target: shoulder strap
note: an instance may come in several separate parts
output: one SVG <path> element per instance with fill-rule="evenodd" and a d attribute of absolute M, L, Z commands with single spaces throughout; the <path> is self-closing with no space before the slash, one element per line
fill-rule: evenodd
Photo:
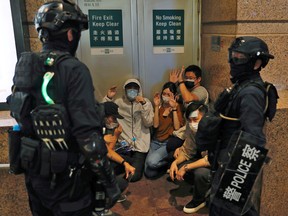
<path fill-rule="evenodd" d="M 65 59 L 72 58 L 71 54 L 67 52 L 53 51 L 45 54 L 44 64 L 46 69 L 45 75 L 44 73 L 43 76 L 42 91 L 42 95 L 45 99 L 45 100 L 48 104 L 55 103 L 61 103 L 62 99 L 64 98 L 65 92 L 63 92 L 63 88 L 64 89 L 62 84 L 61 79 L 57 79 L 58 76 L 56 75 L 57 73 L 59 64 L 65 60 Z M 54 100 L 51 99 L 47 93 L 47 87 L 49 82 L 53 77 L 55 74 L 56 80 L 54 78 L 54 82 L 52 86 L 53 98 Z M 60 87 L 61 85 L 61 89 L 60 91 Z"/>
<path fill-rule="evenodd" d="M 241 120 L 239 118 L 229 117 L 227 115 L 229 112 L 231 108 L 233 103 L 235 100 L 237 96 L 241 91 L 247 87 L 252 85 L 257 87 L 262 90 L 265 94 L 266 95 L 265 87 L 259 83 L 253 80 L 249 80 L 249 81 L 243 83 L 239 85 L 235 84 L 237 85 L 233 88 L 235 89 L 233 94 L 231 94 L 231 101 L 229 102 L 225 111 L 225 114 L 221 113 L 219 114 L 221 118 L 232 121 L 237 121 Z M 264 110 L 264 114 L 266 111 L 267 110 Z"/>

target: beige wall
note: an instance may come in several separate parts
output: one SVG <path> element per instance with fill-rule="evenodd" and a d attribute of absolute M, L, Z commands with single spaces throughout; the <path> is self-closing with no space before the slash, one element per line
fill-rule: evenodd
<path fill-rule="evenodd" d="M 227 62 L 227 58 L 228 54 L 227 50 L 233 40 L 238 36 L 255 36 L 264 40 L 268 45 L 270 51 L 276 58 L 270 61 L 266 68 L 261 71 L 262 78 L 267 81 L 274 83 L 278 89 L 280 97 L 277 114 L 272 123 L 268 123 L 266 128 L 267 140 L 267 146 L 269 149 L 269 155 L 272 159 L 272 163 L 264 168 L 263 184 L 260 210 L 261 216 L 287 215 L 288 209 L 286 202 L 288 199 L 288 167 L 286 157 L 288 150 L 287 136 L 288 128 L 287 124 L 288 120 L 288 72 L 286 64 L 288 55 L 288 0 L 219 0 L 215 1 L 209 0 L 202 0 L 202 53 L 201 51 L 202 59 L 201 65 L 204 72 L 203 83 L 208 89 L 212 100 L 215 101 L 219 93 L 226 87 L 230 86 L 229 73 L 229 66 Z M 211 51 L 211 36 L 221 36 L 220 51 Z"/>
<path fill-rule="evenodd" d="M 204 79 L 204 84 L 210 91 L 212 100 L 215 100 L 215 98 L 222 89 L 230 84 L 229 77 L 229 67 L 227 63 L 227 49 L 236 36 L 247 36 L 249 35 L 258 37 L 262 39 L 267 43 L 271 53 L 275 56 L 275 59 L 270 61 L 266 68 L 261 71 L 261 74 L 264 79 L 275 84 L 279 90 L 283 91 L 288 89 L 288 79 L 286 65 L 288 54 L 288 1 L 286 0 L 251 0 L 247 1 L 241 0 L 220 0 L 216 1 L 206 0 L 202 0 L 202 53 L 202 66 L 205 72 Z M 211 50 L 211 36 L 221 36 L 221 50 L 217 52 Z"/>

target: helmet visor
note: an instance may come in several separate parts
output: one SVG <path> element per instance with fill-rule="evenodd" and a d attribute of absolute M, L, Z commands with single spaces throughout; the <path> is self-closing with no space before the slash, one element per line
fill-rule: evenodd
<path fill-rule="evenodd" d="M 248 63 L 250 60 L 251 59 L 249 55 L 239 52 L 235 51 L 233 51 L 230 49 L 229 50 L 228 62 L 230 63 L 234 63 L 235 65 L 239 65 Z"/>

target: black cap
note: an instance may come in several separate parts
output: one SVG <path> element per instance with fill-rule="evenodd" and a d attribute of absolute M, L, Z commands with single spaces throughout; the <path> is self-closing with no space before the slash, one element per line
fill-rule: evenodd
<path fill-rule="evenodd" d="M 113 102 L 104 102 L 105 116 L 113 116 L 119 119 L 124 119 L 124 117 L 119 114 L 118 109 L 119 106 Z"/>
<path fill-rule="evenodd" d="M 125 87 L 126 88 L 132 87 L 139 88 L 141 87 L 135 82 L 130 82 L 126 84 Z"/>

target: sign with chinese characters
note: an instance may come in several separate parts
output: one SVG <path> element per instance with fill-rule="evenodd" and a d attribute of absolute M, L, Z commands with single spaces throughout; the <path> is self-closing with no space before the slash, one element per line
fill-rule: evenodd
<path fill-rule="evenodd" d="M 184 53 L 184 10 L 153 10 L 153 52 L 158 54 L 163 53 Z"/>
<path fill-rule="evenodd" d="M 242 211 L 248 199 L 257 176 L 261 169 L 266 157 L 268 150 L 258 145 L 251 139 L 242 136 L 241 132 L 234 148 L 229 162 L 226 167 L 222 177 L 220 185 L 216 194 L 216 197 L 227 202 L 235 206 L 232 211 L 237 211 L 238 208 L 238 213 L 242 213 Z"/>
<path fill-rule="evenodd" d="M 123 54 L 123 38 L 122 15 L 122 10 L 88 10 L 89 18 L 89 25 L 90 37 L 91 55 L 100 55 L 119 54 Z"/>

